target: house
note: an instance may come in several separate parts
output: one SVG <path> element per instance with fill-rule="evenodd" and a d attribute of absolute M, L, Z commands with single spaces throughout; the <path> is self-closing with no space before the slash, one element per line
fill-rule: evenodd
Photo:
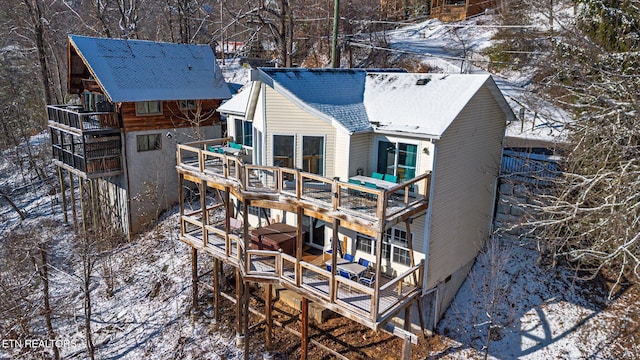
<path fill-rule="evenodd" d="M 448 306 L 490 233 L 505 127 L 514 115 L 489 74 L 469 75 L 416 74 L 390 70 L 262 68 L 251 72 L 251 84 L 217 110 L 227 116 L 228 138 L 178 145 L 179 187 L 201 185 L 200 202 L 181 201 L 181 240 L 192 246 L 193 252 L 204 251 L 218 261 L 236 266 L 241 287 L 253 282 L 284 287 L 327 309 L 377 330 L 386 329 L 410 340 L 411 334 L 399 330 L 432 329 Z M 278 241 L 295 243 L 280 247 L 274 236 L 265 245 L 259 235 L 282 224 L 288 225 L 289 236 Z M 246 333 L 246 323 L 237 320 L 238 334 Z M 237 299 L 241 299 L 243 289 L 238 289 Z M 214 189 L 220 197 L 212 200 Z"/>
<path fill-rule="evenodd" d="M 68 206 L 72 210 L 74 227 L 79 216 L 87 223 L 105 220 L 128 235 L 134 234 L 151 221 L 164 209 L 177 202 L 178 198 L 175 156 L 176 143 L 220 136 L 220 115 L 214 111 L 223 100 L 231 96 L 210 47 L 206 45 L 175 44 L 136 40 L 98 38 L 70 35 L 68 39 L 68 72 L 67 83 L 69 94 L 77 97 L 74 104 L 48 105 L 47 110 L 52 141 L 53 161 L 57 166 L 63 194 L 70 185 L 69 200 L 63 195 L 65 220 Z M 76 214 L 76 199 L 85 199 L 89 195 L 91 199 L 82 210 L 82 214 Z"/>
<path fill-rule="evenodd" d="M 431 2 L 430 17 L 438 19 L 445 22 L 449 22 L 460 21 L 474 15 L 480 14 L 489 9 L 495 8 L 496 4 L 493 0 L 435 0 Z"/>

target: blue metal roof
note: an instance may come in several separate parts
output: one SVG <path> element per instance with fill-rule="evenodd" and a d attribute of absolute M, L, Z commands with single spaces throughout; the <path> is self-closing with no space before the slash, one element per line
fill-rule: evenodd
<path fill-rule="evenodd" d="M 337 122 L 350 132 L 357 132 L 372 128 L 364 105 L 364 93 L 367 71 L 360 69 L 315 69 L 293 68 L 261 68 L 259 69 L 269 77 L 260 80 L 269 82 L 272 86 L 276 83 L 291 95 L 299 100 L 301 106 L 307 106 L 318 111 L 320 115 L 326 115 L 333 121 Z"/>
<path fill-rule="evenodd" d="M 196 100 L 213 99 L 227 99 L 231 97 L 230 91 L 216 62 L 213 52 L 208 45 L 176 44 L 137 40 L 98 38 L 70 35 L 68 39 L 112 102 L 124 102 L 192 99 Z"/>

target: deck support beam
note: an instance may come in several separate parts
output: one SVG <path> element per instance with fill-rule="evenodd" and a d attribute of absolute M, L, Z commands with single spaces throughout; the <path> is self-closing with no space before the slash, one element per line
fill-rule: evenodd
<path fill-rule="evenodd" d="M 272 307 L 273 293 L 272 295 L 273 288 L 272 284 L 265 284 L 265 319 L 266 323 L 265 330 L 265 348 L 266 358 L 269 358 L 272 348 L 272 327 L 273 323 L 272 314 Z"/>
<path fill-rule="evenodd" d="M 244 336 L 244 360 L 249 360 L 250 346 L 250 340 L 249 313 L 250 289 L 249 282 L 243 282 L 244 289 L 243 310 L 243 324 L 244 330 L 243 328 Z"/>
<path fill-rule="evenodd" d="M 81 211 L 83 236 L 87 236 L 87 226 L 86 211 L 84 201 L 84 192 L 85 180 L 81 177 L 79 177 L 79 200 Z"/>
<path fill-rule="evenodd" d="M 216 330 L 220 320 L 220 272 L 221 264 L 219 259 L 214 258 L 213 263 L 213 308 L 212 325 Z"/>
<path fill-rule="evenodd" d="M 67 204 L 66 195 L 66 191 L 63 176 L 62 169 L 60 166 L 56 166 L 57 168 L 58 180 L 59 180 L 61 195 L 63 214 L 64 224 L 68 224 Z"/>
<path fill-rule="evenodd" d="M 236 346 L 240 347 L 244 344 L 243 323 L 242 318 L 244 314 L 242 310 L 243 298 L 243 289 L 244 283 L 243 283 L 239 268 L 236 268 L 236 304 Z"/>
<path fill-rule="evenodd" d="M 197 313 L 198 309 L 198 250 L 192 246 L 191 250 L 192 264 L 191 262 L 192 268 L 192 308 L 191 312 L 193 317 Z"/>
<path fill-rule="evenodd" d="M 302 300 L 301 307 L 301 360 L 307 360 L 308 350 L 308 302 L 307 298 L 303 296 L 301 299 Z"/>
<path fill-rule="evenodd" d="M 71 171 L 68 171 L 70 184 L 70 191 L 71 209 L 73 220 L 74 233 L 77 234 L 78 232 L 77 215 L 75 197 L 75 190 L 73 174 Z"/>

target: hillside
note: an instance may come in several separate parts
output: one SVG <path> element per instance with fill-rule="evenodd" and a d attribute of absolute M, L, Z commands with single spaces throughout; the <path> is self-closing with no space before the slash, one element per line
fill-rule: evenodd
<path fill-rule="evenodd" d="M 636 338 L 640 311 L 635 288 L 624 289 L 609 300 L 606 282 L 584 283 L 574 281 L 571 273 L 559 268 L 550 268 L 540 259 L 534 242 L 523 240 L 518 242 L 496 242 L 479 257 L 469 276 L 437 328 L 439 335 L 414 346 L 414 358 L 447 359 L 474 358 L 521 359 L 604 359 L 637 358 L 640 352 Z M 175 207 L 165 212 L 156 226 L 133 240 L 101 254 L 90 270 L 92 306 L 91 324 L 97 359 L 241 359 L 244 353 L 234 345 L 233 319 L 229 316 L 213 330 L 210 326 L 211 299 L 206 291 L 201 292 L 200 304 L 205 309 L 200 317 L 191 317 L 190 248 L 178 240 L 178 213 Z M 52 264 L 49 275 L 53 323 L 63 359 L 83 359 L 88 357 L 85 351 L 83 276 L 83 256 L 80 239 L 73 236 L 73 227 L 64 224 L 57 188 L 55 170 L 47 158 L 39 158 L 37 165 L 48 177 L 39 179 L 29 168 L 27 160 L 17 158 L 27 152 L 26 143 L 20 148 L 5 150 L 0 158 L 0 187 L 27 216 L 23 221 L 5 198 L 0 200 L 0 238 L 2 242 L 0 276 L 0 317 L 11 320 L 0 340 L 12 339 L 15 334 L 28 334 L 33 338 L 47 338 L 37 264 L 38 244 L 46 243 L 49 260 Z M 466 49 L 478 54 L 492 42 L 492 16 L 481 16 L 450 28 L 433 20 L 405 27 L 387 33 L 389 47 L 402 51 L 397 57 L 416 59 L 442 71 L 458 71 L 462 66 L 458 52 L 463 37 Z M 321 341 L 343 347 L 350 358 L 398 359 L 400 355 L 398 341 L 385 334 L 374 334 L 347 321 L 334 319 L 326 325 L 318 326 L 315 331 L 325 330 Z M 529 97 L 526 87 L 531 80 L 527 73 L 506 72 L 495 78 L 512 102 L 552 113 L 554 109 Z M 2 345 L 0 359 L 50 359 L 50 347 L 22 348 Z M 296 358 L 299 354 L 299 338 L 280 331 L 276 335 L 277 358 Z M 233 63 L 224 68 L 228 78 L 236 82 L 247 81 L 245 70 Z M 48 154 L 48 136 L 46 131 L 32 138 L 31 149 Z M 256 339 L 251 342 L 251 359 L 262 359 L 262 327 L 257 326 Z M 522 136 L 555 136 L 556 124 L 546 123 Z M 279 315 L 282 322 L 292 318 L 291 309 L 282 307 Z M 327 359 L 332 357 L 313 348 L 311 359 Z M 200 273 L 207 274 L 210 261 L 200 261 Z M 228 316 L 233 311 L 226 301 L 224 307 Z M 484 71 L 478 67 L 469 71 Z"/>

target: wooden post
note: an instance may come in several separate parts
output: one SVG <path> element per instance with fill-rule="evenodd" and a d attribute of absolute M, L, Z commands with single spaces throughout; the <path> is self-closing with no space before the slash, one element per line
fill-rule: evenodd
<path fill-rule="evenodd" d="M 243 314 L 242 310 L 242 306 L 243 284 L 241 277 L 240 270 L 236 267 L 236 344 L 238 348 L 243 344 L 242 325 L 243 324 L 242 319 Z"/>
<path fill-rule="evenodd" d="M 208 224 L 208 216 L 206 200 L 206 195 L 207 185 L 205 180 L 202 180 L 200 185 L 201 187 L 200 195 L 202 214 L 201 220 L 202 224 L 202 233 L 203 245 L 206 247 L 208 244 L 208 232 L 206 227 Z"/>
<path fill-rule="evenodd" d="M 67 204 L 65 191 L 66 193 L 62 171 L 62 168 L 59 166 L 57 166 L 58 179 L 60 184 L 61 195 L 63 214 L 64 221 L 67 225 L 68 223 Z"/>
<path fill-rule="evenodd" d="M 94 232 L 98 230 L 99 228 L 98 221 L 97 208 L 98 210 L 97 201 L 97 190 L 95 181 L 91 180 L 88 180 L 89 185 L 91 209 L 92 219 L 92 223 L 94 231 Z"/>
<path fill-rule="evenodd" d="M 265 320 L 266 324 L 265 331 L 265 349 L 268 356 L 271 352 L 272 346 L 272 342 L 271 344 L 272 336 L 272 323 L 273 325 L 272 316 L 272 285 L 268 282 L 265 287 Z"/>
<path fill-rule="evenodd" d="M 341 221 L 334 219 L 332 224 L 333 228 L 332 238 L 331 247 L 332 245 L 331 254 L 332 255 L 331 264 L 332 264 L 330 282 L 330 300 L 332 303 L 335 302 L 337 293 L 335 277 L 337 272 L 337 255 L 339 239 L 339 233 L 338 228 Z"/>
<path fill-rule="evenodd" d="M 220 260 L 214 257 L 213 266 L 213 284 L 214 288 L 213 301 L 213 315 L 212 324 L 215 324 L 216 328 L 220 320 L 220 270 Z"/>
<path fill-rule="evenodd" d="M 244 359 L 249 360 L 249 356 L 250 350 L 249 346 L 250 344 L 249 337 L 250 339 L 249 326 L 249 309 L 250 291 L 250 287 L 248 282 L 244 282 L 244 298 L 243 311 L 244 333 Z"/>
<path fill-rule="evenodd" d="M 382 246 L 384 235 L 384 228 L 377 234 L 376 241 L 376 247 L 375 251 L 376 257 L 375 278 L 374 287 L 374 300 L 372 304 L 372 318 L 377 320 L 378 316 L 379 304 L 381 276 Z"/>
<path fill-rule="evenodd" d="M 409 337 L 405 337 L 403 341 L 402 352 L 402 359 L 405 360 L 411 360 L 411 356 L 412 350 L 411 345 L 412 345 Z"/>
<path fill-rule="evenodd" d="M 308 352 L 308 302 L 307 298 L 303 296 L 302 298 L 301 311 L 301 360 L 306 360 Z"/>
<path fill-rule="evenodd" d="M 410 267 L 414 268 L 415 264 L 415 259 L 413 249 L 413 239 L 411 229 L 412 218 L 410 218 L 405 221 L 406 226 L 407 238 L 409 250 L 410 260 Z M 423 315 L 422 308 L 421 295 L 416 298 L 416 303 L 418 311 L 419 321 L 423 337 L 427 338 L 426 337 Z M 423 277 L 417 278 L 414 271 L 413 275 L 414 285 L 422 287 L 423 282 Z"/>
<path fill-rule="evenodd" d="M 197 249 L 192 247 L 191 251 L 192 255 L 192 312 L 191 310 L 192 316 L 196 314 L 198 310 L 198 264 Z"/>
<path fill-rule="evenodd" d="M 225 254 L 228 258 L 231 254 L 230 238 L 229 235 L 231 230 L 230 227 L 230 218 L 232 215 L 231 210 L 232 210 L 230 198 L 230 188 L 226 186 L 224 193 L 223 203 L 225 208 Z"/>
<path fill-rule="evenodd" d="M 68 171 L 70 183 L 70 191 L 71 207 L 73 220 L 74 232 L 76 235 L 78 232 L 77 215 L 75 203 L 75 188 L 74 184 L 73 173 L 70 171 Z"/>
<path fill-rule="evenodd" d="M 84 202 L 84 188 L 85 182 L 83 178 L 79 176 L 79 201 L 81 209 L 82 223 L 82 227 L 83 233 L 86 237 L 87 230 L 86 217 Z"/>
<path fill-rule="evenodd" d="M 185 231 L 184 220 L 183 222 L 182 217 L 184 214 L 184 196 L 183 192 L 184 180 L 184 174 L 180 173 L 178 173 L 178 190 L 179 208 L 180 220 L 179 218 L 180 228 L 180 235 L 183 236 L 185 235 Z"/>
<path fill-rule="evenodd" d="M 302 235 L 303 231 L 302 226 L 303 208 L 298 206 L 297 211 L 297 218 L 296 241 L 296 261 L 295 268 L 296 284 L 299 288 L 302 284 L 302 269 L 300 265 L 303 255 L 303 242 L 304 240 Z M 309 232 L 313 232 L 313 228 L 311 228 Z"/>

